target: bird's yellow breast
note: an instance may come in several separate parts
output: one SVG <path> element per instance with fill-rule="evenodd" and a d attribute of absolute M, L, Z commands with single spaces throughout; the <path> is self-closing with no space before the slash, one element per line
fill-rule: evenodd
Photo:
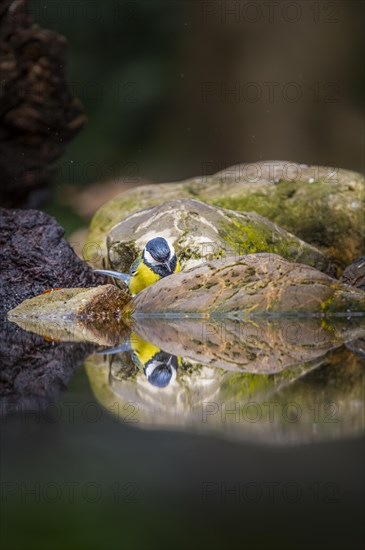
<path fill-rule="evenodd" d="M 135 333 L 132 333 L 130 340 L 131 346 L 133 350 L 136 354 L 141 364 L 144 365 L 148 363 L 159 351 L 160 353 L 160 348 L 157 347 L 145 341 Z"/>
<path fill-rule="evenodd" d="M 161 277 L 157 274 L 149 267 L 141 260 L 135 272 L 130 281 L 130 290 L 132 294 L 136 294 L 148 286 L 158 281 Z M 180 272 L 180 264 L 178 260 L 177 261 L 176 267 L 174 272 Z"/>
<path fill-rule="evenodd" d="M 148 286 L 154 283 L 160 279 L 159 275 L 153 272 L 145 263 L 141 261 L 136 270 L 130 281 L 130 290 L 132 294 L 136 294 Z"/>
<path fill-rule="evenodd" d="M 146 366 L 154 357 L 162 351 L 160 348 L 143 340 L 137 333 L 133 332 L 130 338 L 130 343 L 133 350 L 142 366 Z M 180 356 L 175 356 L 177 360 L 177 364 L 180 368 L 182 364 L 182 360 Z M 172 354 L 166 354 L 172 357 Z"/>

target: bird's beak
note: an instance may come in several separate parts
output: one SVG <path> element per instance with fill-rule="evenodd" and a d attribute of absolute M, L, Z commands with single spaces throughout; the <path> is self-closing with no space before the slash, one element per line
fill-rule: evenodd
<path fill-rule="evenodd" d="M 165 262 L 165 264 L 167 268 L 170 273 L 172 272 L 171 266 L 170 266 L 169 262 Z"/>

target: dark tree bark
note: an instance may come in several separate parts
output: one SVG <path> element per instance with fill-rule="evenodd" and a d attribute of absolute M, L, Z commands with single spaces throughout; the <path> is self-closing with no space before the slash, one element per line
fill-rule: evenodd
<path fill-rule="evenodd" d="M 64 288 L 77 287 L 92 287 L 111 282 L 107 278 L 94 272 L 91 267 L 78 257 L 63 237 L 64 231 L 53 218 L 41 212 L 33 210 L 8 210 L 0 208 L 0 316 L 16 306 L 24 300 L 35 296 L 49 289 L 60 287 Z"/>
<path fill-rule="evenodd" d="M 86 121 L 80 101 L 74 97 L 67 81 L 65 68 L 66 60 L 67 42 L 65 38 L 51 31 L 43 29 L 33 23 L 27 10 L 28 0 L 2 0 L 0 6 L 0 205 L 7 207 L 38 207 L 49 194 L 47 190 L 55 172 L 54 162 L 64 153 L 65 146 L 78 132 Z"/>

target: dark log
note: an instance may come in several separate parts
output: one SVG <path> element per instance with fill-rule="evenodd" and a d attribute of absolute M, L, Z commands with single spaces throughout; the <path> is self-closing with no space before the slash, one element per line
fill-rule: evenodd
<path fill-rule="evenodd" d="M 65 146 L 79 131 L 86 121 L 80 101 L 73 95 L 66 76 L 67 41 L 63 36 L 34 24 L 28 12 L 28 0 L 2 0 L 0 8 L 0 192 L 0 205 L 7 207 L 38 207 L 49 194 L 49 187 L 55 172 L 54 162 L 64 153 Z"/>
<path fill-rule="evenodd" d="M 74 287 L 90 287 L 111 282 L 106 278 L 93 272 L 90 266 L 81 260 L 63 237 L 64 231 L 53 218 L 41 212 L 33 210 L 8 210 L 0 208 L 0 315 L 19 304 L 24 300 L 35 296 L 49 289 L 61 287 L 69 288 Z"/>

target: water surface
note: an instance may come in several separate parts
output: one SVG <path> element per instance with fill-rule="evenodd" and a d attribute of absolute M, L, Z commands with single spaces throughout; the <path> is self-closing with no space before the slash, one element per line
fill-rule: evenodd
<path fill-rule="evenodd" d="M 205 321 L 200 319 L 171 320 L 143 319 L 129 329 L 109 327 L 94 332 L 88 327 L 55 327 L 47 335 L 39 325 L 28 332 L 9 322 L 3 322 L 2 355 L 2 508 L 2 536 L 5 548 L 220 548 L 251 545 L 262 548 L 363 547 L 362 514 L 364 510 L 364 359 L 363 355 L 364 319 L 278 319 Z"/>

